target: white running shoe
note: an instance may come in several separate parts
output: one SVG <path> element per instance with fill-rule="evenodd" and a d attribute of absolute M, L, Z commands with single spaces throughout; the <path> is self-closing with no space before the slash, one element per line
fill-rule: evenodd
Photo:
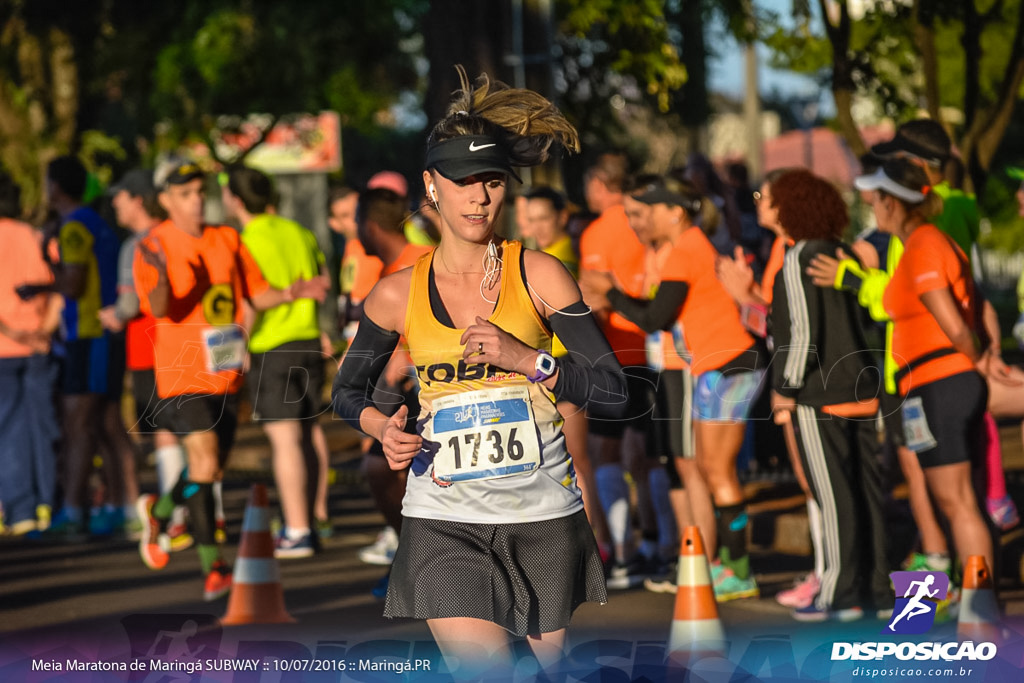
<path fill-rule="evenodd" d="M 398 545 L 398 535 L 392 527 L 386 526 L 378 535 L 376 540 L 373 544 L 363 548 L 358 553 L 359 559 L 364 563 L 376 565 L 391 565 L 393 561 Z"/>

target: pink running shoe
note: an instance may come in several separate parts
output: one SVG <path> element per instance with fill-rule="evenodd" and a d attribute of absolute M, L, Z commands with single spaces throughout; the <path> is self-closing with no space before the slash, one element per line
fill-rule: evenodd
<path fill-rule="evenodd" d="M 1001 498 L 993 499 L 991 498 L 986 500 L 986 506 L 989 516 L 994 524 L 1003 530 L 1007 530 L 1015 526 L 1019 523 L 1019 516 L 1014 501 L 1008 495 Z"/>
<path fill-rule="evenodd" d="M 813 603 L 815 597 L 818 593 L 820 588 L 820 580 L 812 571 L 800 580 L 790 589 L 779 592 L 776 596 L 777 602 L 784 606 L 796 609 L 806 608 Z"/>

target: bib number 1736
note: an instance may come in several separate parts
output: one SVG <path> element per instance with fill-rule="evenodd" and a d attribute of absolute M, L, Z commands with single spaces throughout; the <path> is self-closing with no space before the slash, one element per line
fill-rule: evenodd
<path fill-rule="evenodd" d="M 528 473 L 540 465 L 540 445 L 533 417 L 528 391 L 524 386 L 471 392 L 435 400 L 432 421 L 433 437 L 443 445 L 434 460 L 434 478 L 444 483 L 478 479 L 490 479 Z"/>
<path fill-rule="evenodd" d="M 487 457 L 490 463 L 499 464 L 503 462 L 506 456 L 512 461 L 518 461 L 522 459 L 524 454 L 524 444 L 516 438 L 517 428 L 512 427 L 507 436 L 507 443 L 503 444 L 502 432 L 497 430 L 488 430 L 484 436 L 479 432 L 463 435 L 465 452 L 460 444 L 458 436 L 454 436 L 449 439 L 448 445 L 453 451 L 456 469 L 461 469 L 464 457 L 469 457 L 468 466 L 475 467 L 480 463 L 480 455 L 481 443 L 485 442 L 490 451 Z"/>

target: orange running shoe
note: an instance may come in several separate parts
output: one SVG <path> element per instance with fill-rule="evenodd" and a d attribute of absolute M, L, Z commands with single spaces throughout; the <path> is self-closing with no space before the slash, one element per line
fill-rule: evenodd
<path fill-rule="evenodd" d="M 232 575 L 231 570 L 223 561 L 219 560 L 215 563 L 206 577 L 204 591 L 204 600 L 208 602 L 216 600 L 225 595 L 230 591 L 232 584 Z"/>
<path fill-rule="evenodd" d="M 152 509 L 157 500 L 157 496 L 152 494 L 146 494 L 139 497 L 136 504 L 138 517 L 142 524 L 142 530 L 139 542 L 139 552 L 143 561 L 149 569 L 158 570 L 163 569 L 169 561 L 169 540 L 165 534 L 161 532 L 160 523 L 153 515 Z"/>

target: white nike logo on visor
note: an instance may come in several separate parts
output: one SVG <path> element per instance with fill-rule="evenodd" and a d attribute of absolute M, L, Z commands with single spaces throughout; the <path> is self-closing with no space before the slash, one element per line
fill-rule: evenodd
<path fill-rule="evenodd" d="M 487 148 L 496 146 L 496 143 L 493 143 L 478 145 L 477 146 L 475 142 L 471 142 L 469 146 L 469 151 L 472 152 L 478 151 Z"/>

